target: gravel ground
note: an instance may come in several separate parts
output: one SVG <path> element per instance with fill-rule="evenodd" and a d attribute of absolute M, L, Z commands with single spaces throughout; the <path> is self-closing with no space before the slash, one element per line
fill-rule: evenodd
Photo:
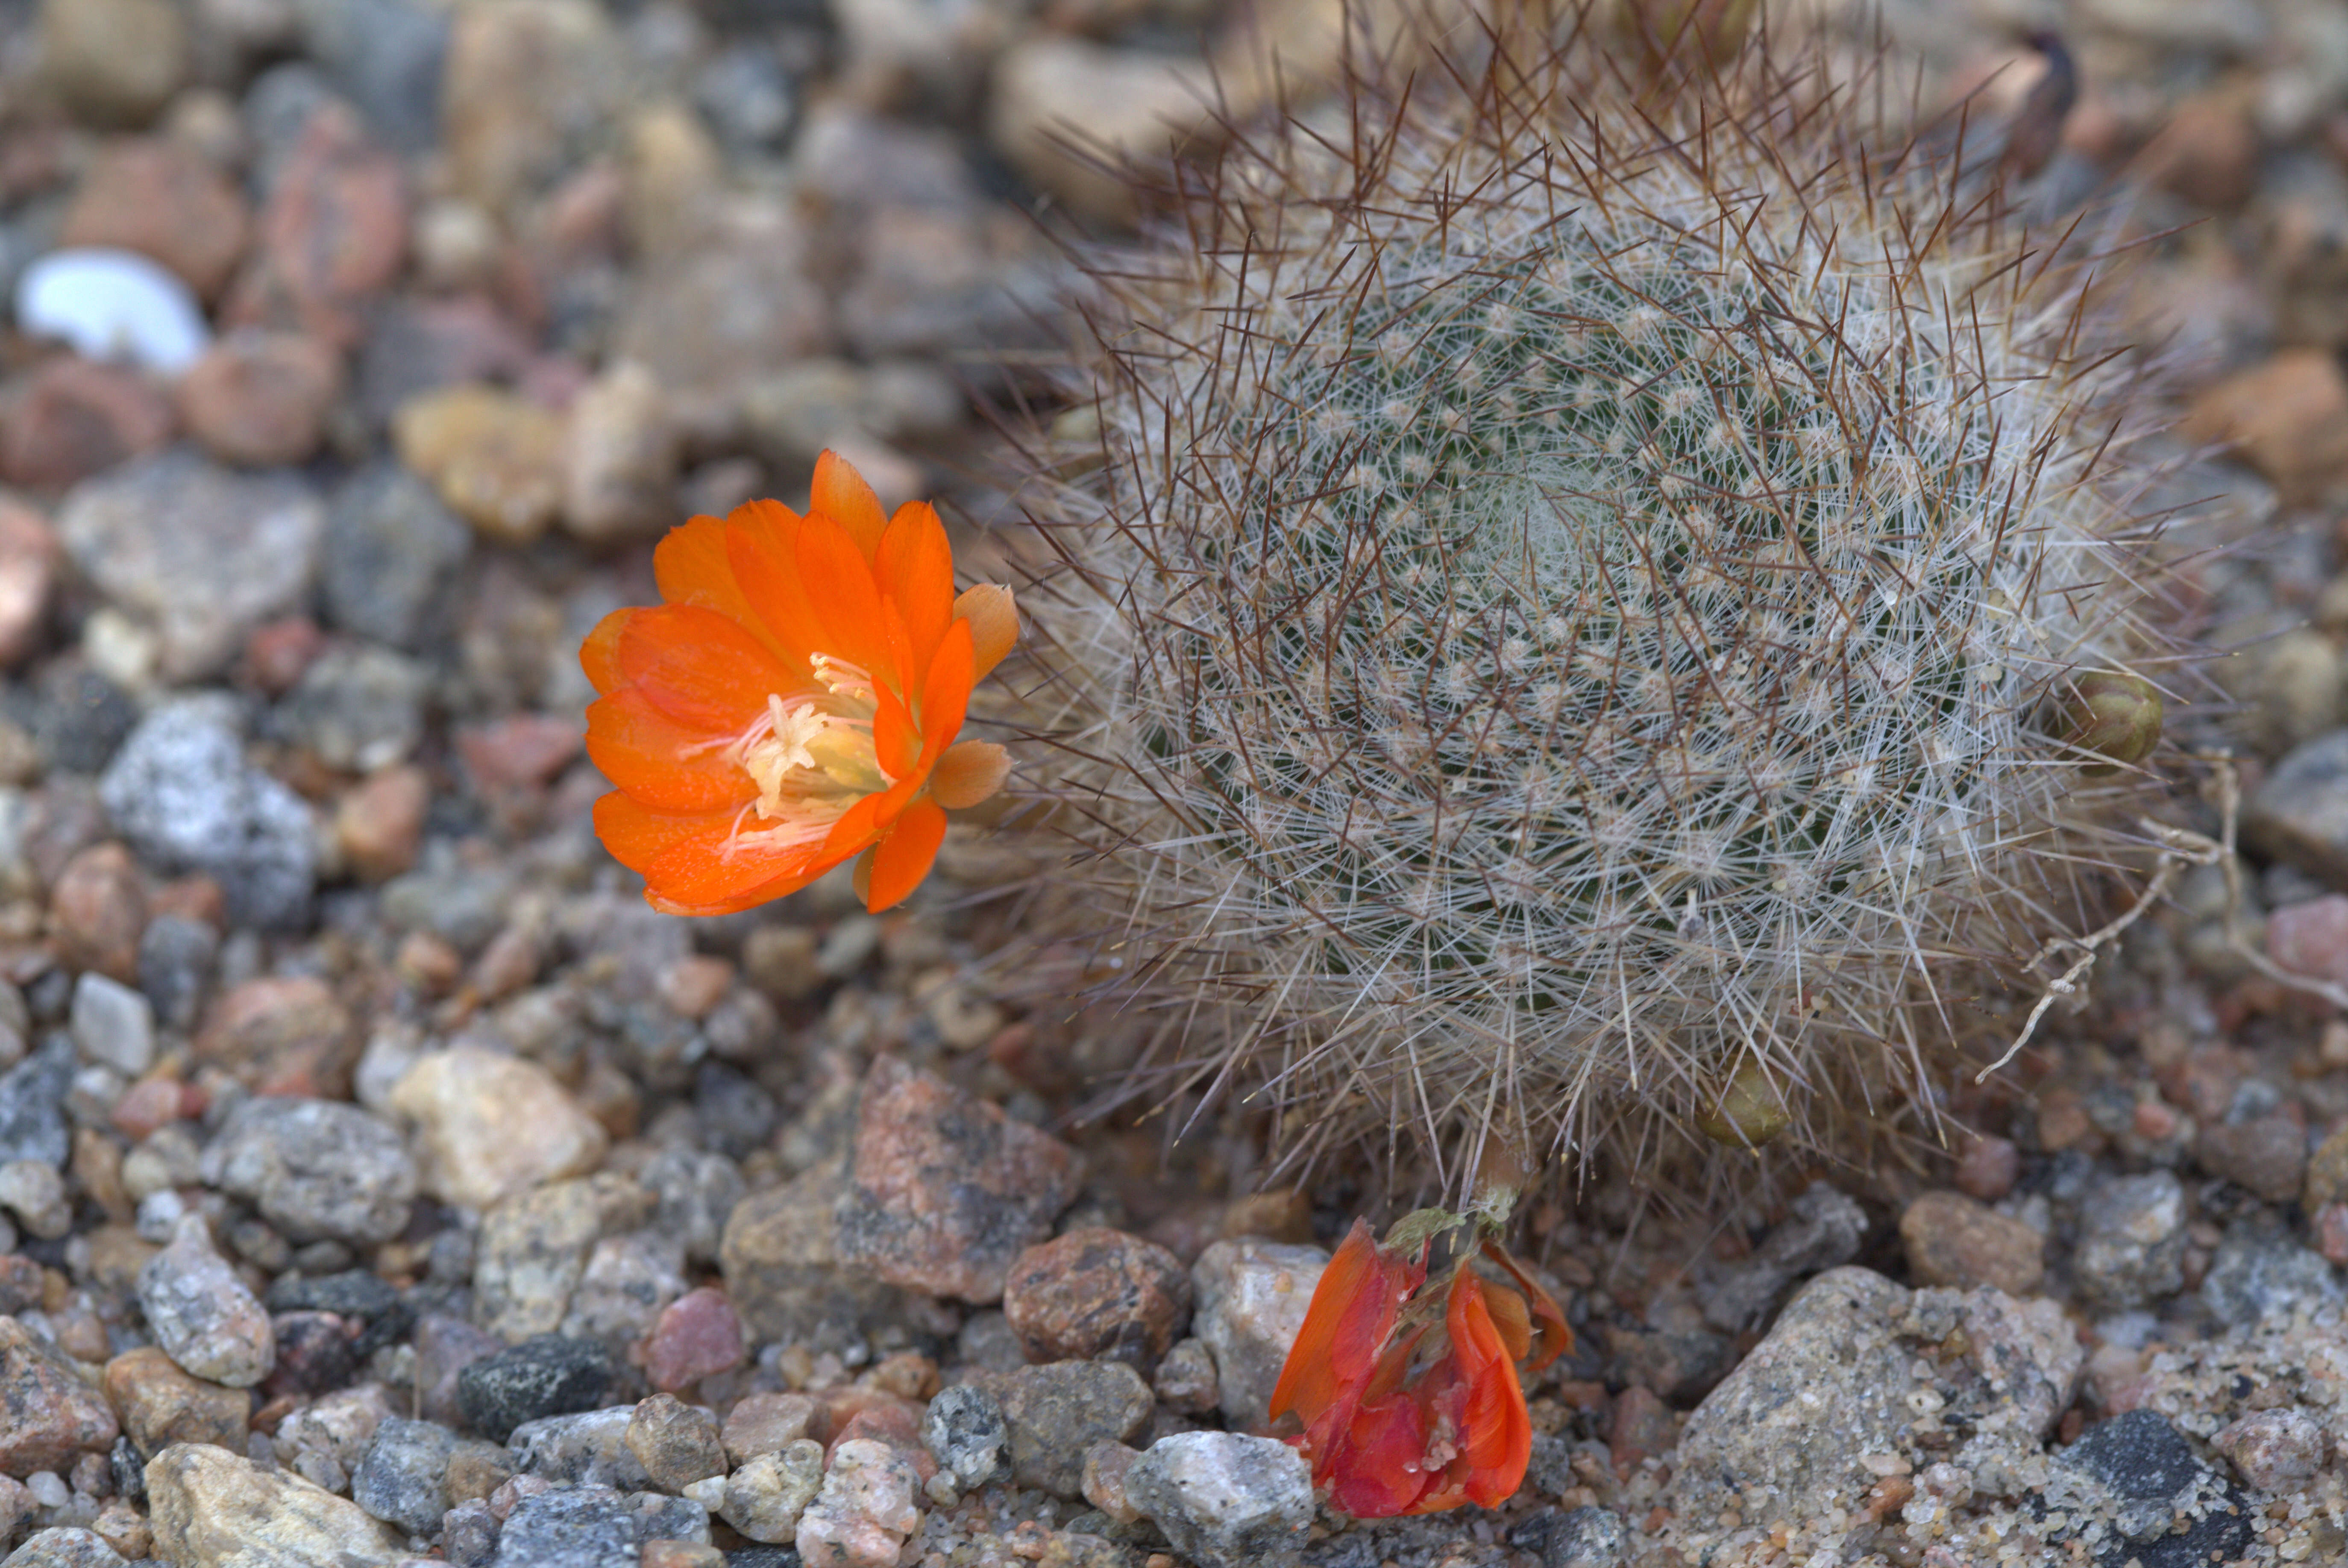
<path fill-rule="evenodd" d="M 1654 1213 L 1624 1190 L 1538 1203 L 1527 1247 L 1570 1305 L 1581 1346 L 1535 1385 L 1533 1471 L 1509 1507 L 1366 1526 L 1316 1513 L 1301 1460 L 1250 1431 L 1357 1191 L 1259 1191 L 1255 1127 L 1233 1119 L 1166 1153 L 1156 1125 L 1069 1120 L 1115 1044 L 989 995 L 1001 852 L 966 828 L 910 906 L 876 920 L 835 879 L 781 906 L 696 923 L 654 915 L 592 837 L 577 644 L 606 610 L 653 597 L 647 543 L 683 515 L 804 490 L 819 449 L 850 455 L 887 500 L 943 498 L 966 579 L 1006 551 L 973 398 L 1004 392 L 1060 265 L 1033 216 L 1114 229 L 1126 197 L 1049 139 L 1063 120 L 1131 147 L 1187 113 L 1207 57 L 1248 99 L 1237 22 L 1194 0 L 713 0 L 605 9 L 592 0 L 0 0 L 0 1540 L 12 1564 L 850 1564 L 1405 1568 L 2340 1562 L 2348 1544 L 2348 1020 L 2229 950 L 2220 872 L 2192 872 L 2011 1070 L 1943 1108 L 1972 1133 L 1703 1214 Z M 2116 202 L 2148 244 L 2131 308 L 2176 346 L 2191 432 L 2238 445 L 2196 475 L 2257 531 L 2199 578 L 2244 757 L 2246 930 L 2283 969 L 2348 985 L 2348 576 L 2334 576 L 2348 433 L 2348 13 L 2329 0 L 1901 0 L 1887 21 L 1937 102 L 1982 82 L 1991 109 L 2018 102 L 2025 26 L 2061 26 L 2086 87 L 2034 197 L 2050 217 Z M 1307 64 L 1329 6 L 1271 0 L 1250 14 Z M 1854 26 L 1822 0 L 1780 16 Z"/>

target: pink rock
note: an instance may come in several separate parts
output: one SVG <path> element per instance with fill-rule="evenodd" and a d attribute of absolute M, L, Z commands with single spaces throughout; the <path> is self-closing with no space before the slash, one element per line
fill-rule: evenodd
<path fill-rule="evenodd" d="M 703 1378 L 740 1366 L 746 1354 L 739 1321 L 729 1299 L 723 1290 L 705 1286 L 687 1293 L 662 1311 L 644 1347 L 645 1376 L 656 1390 L 672 1393 L 687 1387 Z"/>
<path fill-rule="evenodd" d="M 364 334 L 364 305 L 396 277 L 407 248 L 409 201 L 405 174 L 398 159 L 369 141 L 355 114 L 337 103 L 314 110 L 262 216 L 260 253 L 239 278 L 224 311 L 231 325 L 274 325 L 305 331 L 340 346 L 353 346 Z"/>
<path fill-rule="evenodd" d="M 2314 1223 L 2318 1251 L 2330 1262 L 2337 1265 L 2348 1264 L 2348 1203 L 2333 1203 L 2325 1206 L 2316 1213 Z"/>
<path fill-rule="evenodd" d="M 46 520 L 31 510 L 0 498 L 0 665 L 14 665 L 36 649 L 44 627 L 59 563 L 59 544 Z"/>
<path fill-rule="evenodd" d="M 894 1568 L 905 1537 L 921 1527 L 921 1511 L 915 1500 L 921 1481 L 913 1469 L 893 1448 L 876 1440 L 859 1440 L 839 1444 L 831 1456 L 820 1493 L 799 1519 L 796 1542 L 805 1562 L 829 1568 Z"/>
<path fill-rule="evenodd" d="M 690 954 L 670 965 L 661 975 L 657 985 L 662 998 L 680 1016 L 697 1020 L 706 1016 L 725 995 L 734 981 L 734 965 L 725 958 L 704 954 Z"/>
<path fill-rule="evenodd" d="M 921 1438 L 918 1408 L 892 1398 L 886 1402 L 871 1404 L 859 1409 L 836 1429 L 826 1456 L 835 1455 L 843 1444 L 860 1440 L 880 1442 L 897 1450 L 924 1483 L 937 1473 L 937 1464 Z"/>
<path fill-rule="evenodd" d="M 351 1016 L 324 980 L 304 976 L 264 977 L 244 982 L 217 998 L 209 1008 L 193 1048 L 197 1060 L 220 1065 L 256 1094 L 332 1099 L 347 1098 L 361 1047 Z"/>
<path fill-rule="evenodd" d="M 1192 1300 L 1189 1274 L 1170 1252 L 1148 1241 L 1105 1227 L 1082 1227 L 1023 1252 L 1010 1272 L 1004 1289 L 1004 1310 L 1032 1361 L 1111 1358 L 1126 1361 L 1146 1373 L 1157 1365 L 1188 1319 Z"/>
<path fill-rule="evenodd" d="M 794 1441 L 817 1435 L 809 1429 L 820 1414 L 816 1399 L 805 1394 L 791 1392 L 757 1392 L 746 1397 L 736 1404 L 724 1423 L 722 1439 L 730 1460 L 737 1467 L 762 1454 L 778 1453 Z"/>
<path fill-rule="evenodd" d="M 584 726 L 578 717 L 530 713 L 520 713 L 460 730 L 457 740 L 467 767 L 478 783 L 493 788 L 537 788 L 583 751 Z"/>
<path fill-rule="evenodd" d="M 404 763 L 372 775 L 345 792 L 337 804 L 334 820 L 336 841 L 349 867 L 366 882 L 380 882 L 411 870 L 418 851 L 431 797 L 430 779 L 421 768 Z"/>
<path fill-rule="evenodd" d="M 327 342 L 300 334 L 243 329 L 220 339 L 189 371 L 179 387 L 179 410 L 188 428 L 213 455 L 231 462 L 258 467 L 300 463 L 314 453 L 323 439 L 327 418 L 341 392 L 343 373 L 341 356 Z"/>
<path fill-rule="evenodd" d="M 152 1077 L 135 1083 L 127 1089 L 109 1112 L 109 1119 L 115 1127 L 135 1140 L 141 1141 L 163 1126 L 181 1116 L 181 1084 L 170 1077 Z"/>
<path fill-rule="evenodd" d="M 244 253 L 251 228 L 250 210 L 240 190 L 194 148 L 168 139 L 131 138 L 116 142 L 91 164 L 59 228 L 59 245 L 124 248 L 148 256 L 172 271 L 206 301 L 219 296 Z"/>
<path fill-rule="evenodd" d="M 2348 895 L 2331 894 L 2277 909 L 2269 916 L 2267 940 L 2269 956 L 2280 966 L 2292 973 L 2348 985 Z"/>
<path fill-rule="evenodd" d="M 861 1094 L 850 1187 L 837 1206 L 837 1248 L 841 1263 L 892 1284 L 983 1305 L 1001 1299 L 1010 1269 L 1025 1247 L 1048 1238 L 1056 1216 L 1073 1200 L 1081 1172 L 1076 1156 L 1064 1143 L 1009 1118 L 995 1105 L 965 1098 L 937 1078 L 884 1057 L 874 1060 Z"/>
<path fill-rule="evenodd" d="M 256 625 L 246 640 L 243 660 L 244 672 L 254 684 L 270 696 L 282 696 L 292 688 L 327 645 L 324 633 L 306 615 L 292 615 Z"/>
<path fill-rule="evenodd" d="M 134 370 L 64 355 L 43 362 L 16 393 L 0 406 L 0 480 L 35 489 L 63 489 L 139 455 L 159 449 L 170 441 L 176 420 L 166 395 Z"/>
<path fill-rule="evenodd" d="M 2019 1175 L 2019 1154 L 2017 1147 L 2006 1138 L 1978 1135 L 1967 1140 L 1954 1173 L 1953 1185 L 1967 1195 L 1985 1202 L 1994 1202 L 2010 1192 Z"/>

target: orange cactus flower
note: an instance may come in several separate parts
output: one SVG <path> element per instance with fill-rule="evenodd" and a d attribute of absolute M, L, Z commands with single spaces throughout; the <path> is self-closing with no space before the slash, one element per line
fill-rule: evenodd
<path fill-rule="evenodd" d="M 1426 1242 L 1413 1257 L 1404 1249 L 1375 1244 L 1366 1223 L 1358 1221 L 1322 1276 L 1270 1403 L 1271 1417 L 1295 1416 L 1304 1430 L 1292 1440 L 1305 1451 L 1332 1506 L 1363 1519 L 1439 1511 L 1468 1502 L 1495 1507 L 1518 1491 L 1529 1460 L 1531 1428 L 1516 1363 L 1539 1370 L 1571 1346 L 1571 1334 L 1552 1297 L 1495 1243 L 1483 1242 L 1482 1253 L 1509 1274 L 1519 1290 L 1489 1283 L 1472 1271 L 1464 1253 L 1440 1291 L 1441 1326 L 1433 1321 L 1437 1293 L 1426 1290 Z"/>
<path fill-rule="evenodd" d="M 587 752 L 617 789 L 597 801 L 594 825 L 611 854 L 646 879 L 648 902 L 666 913 L 702 915 L 736 912 L 792 892 L 856 856 L 858 889 L 874 913 L 901 902 L 927 874 L 946 830 L 946 810 L 974 805 L 1000 789 L 1010 763 L 1001 746 L 957 739 L 973 688 L 1012 648 L 1018 628 L 1010 589 L 983 584 L 955 594 L 950 543 L 932 507 L 913 502 L 885 517 L 874 492 L 849 463 L 828 451 L 819 460 L 805 516 L 770 500 L 749 502 L 724 520 L 697 516 L 670 532 L 654 552 L 663 604 L 614 611 L 585 640 L 581 662 L 601 696 L 588 708 Z"/>

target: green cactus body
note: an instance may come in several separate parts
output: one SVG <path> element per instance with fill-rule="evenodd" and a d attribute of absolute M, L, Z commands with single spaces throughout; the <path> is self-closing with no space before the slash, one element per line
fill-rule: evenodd
<path fill-rule="evenodd" d="M 1217 1046 L 1186 1042 L 1200 1077 L 1259 1088 L 1323 1133 L 1416 1125 L 1449 1181 L 1494 1129 L 1550 1149 L 1594 1147 L 1627 1108 L 1699 1126 L 1739 1073 L 1798 1106 L 1837 1076 L 1828 1062 L 1947 1032 L 1952 977 L 1970 962 L 2019 953 L 2090 913 L 2075 884 L 2126 855 L 2109 808 L 2142 796 L 2144 751 L 2090 785 L 2047 694 L 2078 670 L 2131 671 L 2149 644 L 2137 608 L 2152 573 L 2112 430 L 2132 369 L 2081 345 L 2082 278 L 1941 170 L 1870 149 L 1859 94 L 1822 95 L 1764 57 L 1660 110 L 1581 50 L 1501 50 L 1441 89 L 1354 88 L 1341 116 L 1238 143 L 1190 194 L 1182 232 L 1096 266 L 1097 341 L 1080 393 L 1098 412 L 1100 442 L 1055 505 L 1081 590 L 1060 628 L 1098 804 L 1087 830 L 1127 913 L 1117 936 L 1154 986 L 1238 995 L 1244 1025 Z"/>

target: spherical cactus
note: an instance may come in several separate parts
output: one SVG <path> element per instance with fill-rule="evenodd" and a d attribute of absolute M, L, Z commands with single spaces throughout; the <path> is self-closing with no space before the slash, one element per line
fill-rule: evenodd
<path fill-rule="evenodd" d="M 2096 923 L 2098 878 L 2128 866 L 2160 727 L 2151 526 L 2131 511 L 2134 363 L 2095 340 L 2091 268 L 2022 225 L 2003 196 L 1873 118 L 1884 96 L 1761 46 L 1662 95 L 1571 6 L 1559 26 L 1494 31 L 1404 80 L 1366 69 L 1333 112 L 1237 135 L 1217 163 L 1185 174 L 1177 220 L 1147 244 L 1095 257 L 1090 329 L 1042 513 L 1069 569 L 1044 616 L 1060 643 L 1061 791 L 1118 911 L 1093 926 L 1125 981 L 1173 999 L 1159 1083 L 1257 1093 L 1282 1109 L 1292 1152 L 1410 1129 L 1440 1180 L 1458 1187 L 1495 1134 L 1567 1156 L 1663 1129 L 1741 1148 L 1817 1125 L 1820 1106 L 1895 1063 L 1913 1076 L 1995 965 Z"/>

